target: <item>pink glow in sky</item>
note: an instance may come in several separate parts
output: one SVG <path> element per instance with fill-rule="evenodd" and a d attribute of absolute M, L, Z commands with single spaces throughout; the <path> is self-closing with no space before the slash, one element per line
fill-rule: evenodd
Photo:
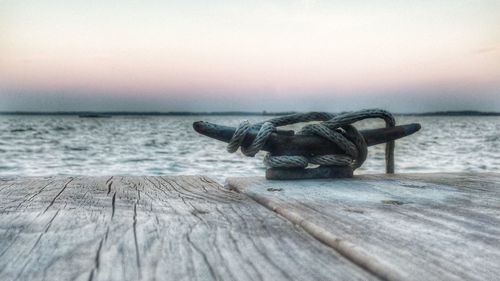
<path fill-rule="evenodd" d="M 474 95 L 483 100 L 475 105 L 478 109 L 499 110 L 500 104 L 495 101 L 500 95 L 500 1 L 444 0 L 440 1 L 148 1 L 4 1 L 0 2 L 0 95 L 6 102 L 0 105 L 0 110 L 14 110 L 31 109 L 30 100 L 65 97 L 66 103 L 47 102 L 47 110 L 80 109 L 70 100 L 88 97 L 89 101 L 84 110 L 94 109 L 91 100 L 98 102 L 100 98 L 123 99 L 138 97 L 163 102 L 164 109 L 225 110 L 244 109 L 246 104 L 252 109 L 302 110 L 322 108 L 321 101 L 340 99 L 353 108 L 356 99 L 364 100 L 364 107 L 371 105 L 367 98 L 389 94 L 400 99 L 402 103 L 426 99 L 437 94 L 465 99 L 457 108 L 467 106 L 466 100 Z M 304 100 L 310 97 L 316 101 L 302 108 L 291 103 L 286 109 L 278 102 L 284 98 Z M 186 108 L 200 100 L 214 102 L 211 106 Z M 407 104 L 393 104 L 396 109 L 406 110 Z M 131 108 L 117 104 L 115 110 Z M 148 103 L 137 109 L 149 110 Z"/>

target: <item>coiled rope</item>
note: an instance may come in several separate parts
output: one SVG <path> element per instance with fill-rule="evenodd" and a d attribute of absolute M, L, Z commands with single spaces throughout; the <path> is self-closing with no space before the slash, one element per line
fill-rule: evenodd
<path fill-rule="evenodd" d="M 376 109 L 369 109 L 360 111 L 337 114 L 333 114 L 322 112 L 314 112 L 289 115 L 275 118 L 252 125 L 247 121 L 240 122 L 227 147 L 227 151 L 231 153 L 236 152 L 240 146 L 241 151 L 244 155 L 252 157 L 256 155 L 262 148 L 271 134 L 279 127 L 299 123 L 317 121 L 324 121 L 320 123 L 310 124 L 303 127 L 297 134 L 302 135 L 316 135 L 324 138 L 335 144 L 344 151 L 340 154 L 317 155 L 310 157 L 299 155 L 290 155 L 274 156 L 269 153 L 264 157 L 264 163 L 271 168 L 305 168 L 310 164 L 325 166 L 350 166 L 353 170 L 360 167 L 366 159 L 367 155 L 367 145 L 363 137 L 354 126 L 350 125 L 361 120 L 372 118 L 380 118 L 384 120 L 387 127 L 395 127 L 395 120 L 391 113 L 384 110 Z M 386 173 L 394 173 L 394 150 L 395 144 L 393 140 L 386 144 L 385 156 L 386 162 Z M 258 130 L 257 135 L 249 147 L 242 147 L 241 145 L 246 135 L 252 130 Z"/>

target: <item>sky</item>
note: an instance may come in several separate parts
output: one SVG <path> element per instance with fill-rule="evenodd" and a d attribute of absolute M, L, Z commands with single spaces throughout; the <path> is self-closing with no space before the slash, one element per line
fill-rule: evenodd
<path fill-rule="evenodd" d="M 388 0 L 312 1 L 279 0 L 147 1 L 123 0 L 117 1 L 73 0 L 0 0 L 0 111 L 234 111 L 307 111 L 311 110 L 338 111 L 378 107 L 397 112 L 416 112 L 446 110 L 469 110 L 500 111 L 500 1 L 496 0 Z"/>

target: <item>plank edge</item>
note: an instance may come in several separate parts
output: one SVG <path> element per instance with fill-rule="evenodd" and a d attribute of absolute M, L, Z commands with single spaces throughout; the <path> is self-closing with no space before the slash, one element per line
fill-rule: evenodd
<path fill-rule="evenodd" d="M 365 251 L 360 247 L 350 242 L 339 237 L 318 225 L 307 220 L 295 212 L 281 207 L 270 199 L 256 193 L 247 191 L 244 187 L 238 185 L 238 178 L 228 178 L 225 185 L 228 189 L 245 194 L 258 203 L 282 216 L 290 222 L 299 226 L 314 238 L 331 248 L 348 260 L 377 277 L 383 280 L 395 281 L 408 280 L 402 273 L 392 266 L 379 260 Z"/>

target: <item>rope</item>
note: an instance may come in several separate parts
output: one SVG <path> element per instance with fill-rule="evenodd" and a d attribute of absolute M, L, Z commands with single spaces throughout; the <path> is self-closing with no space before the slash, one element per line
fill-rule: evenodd
<path fill-rule="evenodd" d="M 279 127 L 299 123 L 315 121 L 322 121 L 324 122 L 304 126 L 297 134 L 302 135 L 316 135 L 324 138 L 335 144 L 343 150 L 343 154 L 337 154 L 319 155 L 308 157 L 301 155 L 290 155 L 274 156 L 269 153 L 264 157 L 264 162 L 268 167 L 275 168 L 305 168 L 310 164 L 325 166 L 348 166 L 354 169 L 359 168 L 367 158 L 367 145 L 363 137 L 355 127 L 350 124 L 369 118 L 382 118 L 385 122 L 387 127 L 395 127 L 395 118 L 388 111 L 377 109 L 371 109 L 354 112 L 348 112 L 335 115 L 330 113 L 316 112 L 294 114 L 275 118 L 252 125 L 247 121 L 240 123 L 232 137 L 227 147 L 227 152 L 234 153 L 240 147 L 243 154 L 252 157 L 258 153 L 272 133 L 276 131 L 276 127 Z M 394 152 L 395 142 L 391 141 L 386 144 L 385 156 L 386 162 L 386 173 L 394 173 Z M 247 147 L 240 146 L 247 135 L 250 130 L 258 130 L 257 135 L 251 145 Z"/>

